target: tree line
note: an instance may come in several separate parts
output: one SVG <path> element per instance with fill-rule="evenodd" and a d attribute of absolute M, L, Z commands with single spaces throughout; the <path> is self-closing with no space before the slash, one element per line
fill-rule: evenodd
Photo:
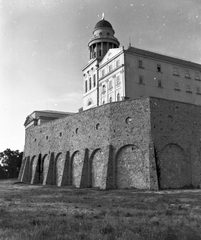
<path fill-rule="evenodd" d="M 19 150 L 14 150 L 16 151 L 9 149 L 4 150 L 6 151 L 0 152 L 0 179 L 13 178 L 17 178 L 19 173 L 21 164 L 22 162 L 23 152 L 19 152 Z"/>

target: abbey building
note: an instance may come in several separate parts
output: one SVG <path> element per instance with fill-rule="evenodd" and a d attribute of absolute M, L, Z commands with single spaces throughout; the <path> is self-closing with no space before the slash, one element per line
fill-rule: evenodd
<path fill-rule="evenodd" d="M 88 63 L 83 69 L 83 87 L 84 91 L 83 100 L 83 110 L 102 105 L 110 102 L 119 101 L 126 99 L 133 99 L 148 96 L 157 97 L 172 100 L 201 105 L 201 65 L 187 61 L 144 50 L 131 47 L 125 50 L 123 47 L 119 47 L 119 42 L 114 36 L 114 31 L 112 25 L 107 21 L 103 19 L 97 23 L 93 32 L 93 37 L 89 42 L 90 59 Z"/>
<path fill-rule="evenodd" d="M 111 24 L 103 18 L 95 26 L 92 39 L 88 42 L 89 54 L 89 61 L 83 69 L 83 109 L 78 113 L 47 111 L 35 111 L 26 118 L 25 125 L 26 129 L 24 155 L 18 181 L 32 183 L 51 184 L 59 186 L 90 187 L 97 187 L 102 189 L 115 188 L 133 188 L 153 190 L 175 188 L 201 188 L 201 182 L 201 65 L 157 53 L 135 48 L 130 46 L 126 49 L 121 47 Z"/>

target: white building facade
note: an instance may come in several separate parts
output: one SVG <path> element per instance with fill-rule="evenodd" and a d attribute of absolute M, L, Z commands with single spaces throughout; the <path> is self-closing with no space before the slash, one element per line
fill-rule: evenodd
<path fill-rule="evenodd" d="M 109 103 L 129 99 L 133 99 L 143 97 L 155 97 L 194 104 L 201 105 L 201 65 L 199 64 L 144 50 L 135 48 L 130 46 L 127 50 L 122 47 L 119 47 L 119 42 L 114 36 L 114 31 L 111 24 L 107 21 L 103 19 L 97 23 L 93 32 L 94 36 L 88 44 L 90 52 L 90 60 L 87 65 L 83 68 L 83 87 L 84 91 L 83 96 L 83 110 Z"/>

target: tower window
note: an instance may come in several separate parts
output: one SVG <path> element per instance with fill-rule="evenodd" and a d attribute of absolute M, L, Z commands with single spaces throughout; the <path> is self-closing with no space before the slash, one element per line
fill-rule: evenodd
<path fill-rule="evenodd" d="M 158 87 L 162 88 L 162 81 L 160 80 L 158 80 Z"/>
<path fill-rule="evenodd" d="M 99 53 L 99 55 L 100 57 L 102 52 L 100 48 Z"/>
<path fill-rule="evenodd" d="M 89 89 L 90 91 L 92 86 L 91 81 L 91 76 L 89 79 Z"/>
<path fill-rule="evenodd" d="M 161 65 L 159 64 L 157 64 L 157 72 L 161 72 Z"/>
<path fill-rule="evenodd" d="M 86 93 L 88 89 L 87 88 L 87 81 L 85 81 L 85 91 Z"/>
<path fill-rule="evenodd" d="M 98 33 L 101 35 L 102 35 L 102 32 Z"/>
<path fill-rule="evenodd" d="M 110 34 L 108 31 L 107 33 L 108 37 Z"/>
<path fill-rule="evenodd" d="M 94 73 L 93 78 L 93 87 L 97 86 L 96 85 L 96 75 Z"/>

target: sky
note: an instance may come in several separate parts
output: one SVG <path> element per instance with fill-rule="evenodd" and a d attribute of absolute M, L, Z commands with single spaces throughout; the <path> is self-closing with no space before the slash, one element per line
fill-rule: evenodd
<path fill-rule="evenodd" d="M 201 0 L 0 0 L 0 120 L 0 152 L 8 148 L 23 151 L 25 135 L 24 123 L 27 116 L 36 110 L 50 110 L 72 112 L 77 112 L 82 105 L 82 69 L 89 60 L 89 51 L 87 45 L 92 35 L 93 29 L 104 13 L 105 19 L 111 23 L 115 31 L 115 35 L 120 42 L 121 46 L 128 47 L 129 39 L 133 47 L 144 49 L 187 60 L 201 64 Z"/>

